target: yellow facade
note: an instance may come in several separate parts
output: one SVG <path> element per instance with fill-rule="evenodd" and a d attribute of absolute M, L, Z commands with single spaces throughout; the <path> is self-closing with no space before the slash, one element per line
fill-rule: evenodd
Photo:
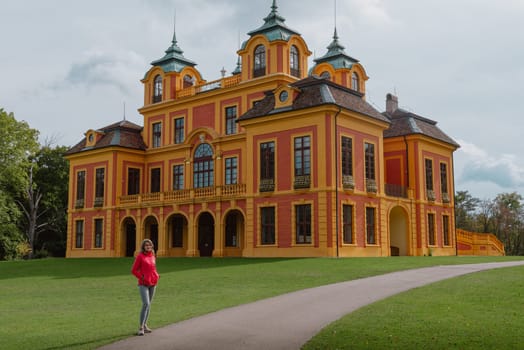
<path fill-rule="evenodd" d="M 410 255 L 456 255 L 453 207 L 453 152 L 459 146 L 438 129 L 433 121 L 398 109 L 395 98 L 388 98 L 388 110 L 382 114 L 365 101 L 367 75 L 361 63 L 345 53 L 336 32 L 326 54 L 316 60 L 309 70 L 308 57 L 312 54 L 300 34 L 286 26 L 274 2 L 263 26 L 248 33 L 250 37 L 238 52 L 239 63 L 234 73 L 212 81 L 204 80 L 192 61 L 184 57 L 175 36 L 164 57 L 155 61 L 141 81 L 144 87 L 143 127 L 124 120 L 101 129 L 90 129 L 82 140 L 68 152 L 70 169 L 67 257 L 106 257 L 135 255 L 144 237 L 154 240 L 158 256 L 332 257 Z"/>

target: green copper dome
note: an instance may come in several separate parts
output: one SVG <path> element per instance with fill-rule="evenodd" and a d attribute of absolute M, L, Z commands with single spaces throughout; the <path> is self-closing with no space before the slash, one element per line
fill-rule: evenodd
<path fill-rule="evenodd" d="M 279 15 L 277 11 L 278 7 L 276 4 L 276 0 L 273 0 L 272 9 L 269 15 L 264 19 L 265 23 L 259 28 L 249 32 L 248 35 L 253 36 L 260 34 L 265 35 L 269 41 L 282 40 L 288 41 L 291 35 L 300 35 L 299 33 L 285 25 L 285 18 Z"/>

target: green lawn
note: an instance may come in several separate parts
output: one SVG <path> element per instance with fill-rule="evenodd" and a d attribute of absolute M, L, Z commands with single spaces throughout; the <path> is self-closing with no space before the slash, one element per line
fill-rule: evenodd
<path fill-rule="evenodd" d="M 51 259 L 30 261 L 0 262 L 0 349 L 90 349 L 133 335 L 137 329 L 140 301 L 134 277 L 130 273 L 132 259 L 127 258 L 111 259 Z M 437 265 L 516 260 L 520 258 L 505 257 L 497 258 L 473 257 L 395 257 L 391 258 L 365 258 L 343 259 L 316 258 L 304 259 L 261 259 L 221 258 L 217 259 L 159 258 L 157 264 L 161 277 L 151 314 L 150 326 L 157 327 L 227 307 L 305 288 L 400 270 Z M 492 296 L 498 289 L 481 296 L 481 300 Z M 372 325 L 382 324 L 373 319 Z M 423 310 L 429 310 L 425 304 Z"/>
<path fill-rule="evenodd" d="M 524 267 L 514 267 L 480 272 L 447 280 L 400 294 L 357 310 L 327 327 L 303 347 L 303 350 L 384 349 L 472 349 L 524 349 Z"/>

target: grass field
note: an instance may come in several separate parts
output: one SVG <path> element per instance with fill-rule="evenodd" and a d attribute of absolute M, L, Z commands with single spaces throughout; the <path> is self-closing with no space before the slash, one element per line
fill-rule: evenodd
<path fill-rule="evenodd" d="M 132 259 L 128 258 L 112 259 L 51 259 L 30 261 L 0 262 L 0 349 L 90 349 L 133 335 L 137 329 L 140 301 L 134 277 L 130 273 Z M 149 326 L 157 327 L 227 307 L 305 288 L 406 269 L 438 265 L 516 260 L 520 258 L 504 257 L 497 258 L 477 257 L 397 257 L 393 258 L 367 258 L 345 259 L 314 258 L 306 259 L 214 259 L 158 258 L 157 264 L 161 277 L 153 305 Z M 499 290 L 495 289 L 480 295 L 480 301 L 490 297 Z M 372 328 L 383 324 L 375 319 L 369 319 Z M 497 286 L 497 275 L 492 275 L 490 285 Z M 423 312 L 431 313 L 429 304 L 423 304 Z"/>

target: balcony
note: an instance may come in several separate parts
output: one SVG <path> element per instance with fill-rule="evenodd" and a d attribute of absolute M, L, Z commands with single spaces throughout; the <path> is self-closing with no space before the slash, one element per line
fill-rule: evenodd
<path fill-rule="evenodd" d="M 395 184 L 385 184 L 385 192 L 387 196 L 395 197 L 400 198 L 408 198 L 408 189 L 407 187 Z"/>
<path fill-rule="evenodd" d="M 188 87 L 181 90 L 177 92 L 177 98 L 193 96 L 197 94 L 215 90 L 217 89 L 233 87 L 237 85 L 241 82 L 241 75 L 235 75 L 230 77 L 227 77 L 202 84 Z"/>
<path fill-rule="evenodd" d="M 232 198 L 244 195 L 246 194 L 246 184 L 236 184 L 230 185 L 181 190 L 164 192 L 150 193 L 130 195 L 120 196 L 120 205 L 137 205 L 141 204 L 148 205 L 161 205 L 164 203 L 168 203 L 179 202 L 177 203 L 191 202 L 197 200 L 219 200 L 223 198 Z"/>
<path fill-rule="evenodd" d="M 378 190 L 376 180 L 374 179 L 366 179 L 366 191 L 369 193 L 377 193 Z"/>
<path fill-rule="evenodd" d="M 94 207 L 102 207 L 104 203 L 104 197 L 95 197 L 94 203 Z"/>

